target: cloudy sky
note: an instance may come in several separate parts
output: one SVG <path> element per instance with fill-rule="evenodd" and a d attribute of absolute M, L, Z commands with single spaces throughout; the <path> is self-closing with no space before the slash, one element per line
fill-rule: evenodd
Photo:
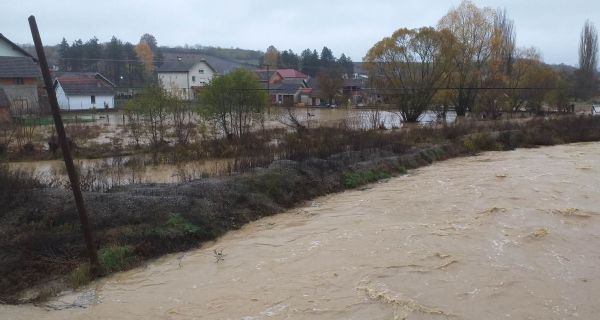
<path fill-rule="evenodd" d="M 336 56 L 345 53 L 355 61 L 360 61 L 370 47 L 377 41 L 401 27 L 414 28 L 424 26 L 435 26 L 437 22 L 451 7 L 459 5 L 460 0 L 376 0 L 366 1 L 344 0 L 309 0 L 297 1 L 275 0 L 162 0 L 106 0 L 100 1 L 72 0 L 41 1 L 37 0 L 11 1 L 3 0 L 1 4 L 0 32 L 16 43 L 32 43 L 26 17 L 35 14 L 44 44 L 57 44 L 64 36 L 70 42 L 79 38 L 86 40 L 96 35 L 104 43 L 114 35 L 123 40 L 137 43 L 142 34 L 151 33 L 157 38 L 159 45 L 177 46 L 194 44 L 264 50 L 271 44 L 281 50 L 291 49 L 298 53 L 307 48 L 315 48 L 319 50 L 324 46 L 331 48 Z M 588 0 L 474 0 L 479 7 L 506 8 L 516 27 L 518 46 L 535 47 L 541 51 L 545 62 L 576 65 L 579 35 L 585 19 L 589 19 L 600 29 L 600 1 Z"/>

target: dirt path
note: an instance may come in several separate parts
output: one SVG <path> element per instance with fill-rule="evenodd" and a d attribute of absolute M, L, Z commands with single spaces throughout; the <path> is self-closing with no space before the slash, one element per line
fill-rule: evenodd
<path fill-rule="evenodd" d="M 586 143 L 535 149 L 486 153 L 476 157 L 449 160 L 373 186 L 367 190 L 347 192 L 318 199 L 310 205 L 253 223 L 197 250 L 165 257 L 142 268 L 114 275 L 76 293 L 63 296 L 42 308 L 31 306 L 0 306 L 0 319 L 380 319 L 557 319 L 570 318 L 595 319 L 600 312 L 600 205 L 600 143 Z M 215 256 L 214 250 L 224 253 L 220 259 Z"/>

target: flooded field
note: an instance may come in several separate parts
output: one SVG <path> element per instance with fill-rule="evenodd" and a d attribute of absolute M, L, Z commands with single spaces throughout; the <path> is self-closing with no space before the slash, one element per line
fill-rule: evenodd
<path fill-rule="evenodd" d="M 77 159 L 76 164 L 81 168 L 82 176 L 85 180 L 86 173 L 93 172 L 94 180 L 101 175 L 102 180 L 89 182 L 98 185 L 98 191 L 132 183 L 168 183 L 185 181 L 206 176 L 213 176 L 235 171 L 236 164 L 234 159 L 209 159 L 178 164 L 165 164 L 160 161 L 153 161 L 147 154 L 128 157 L 113 157 L 97 159 Z M 367 129 L 382 126 L 388 129 L 403 127 L 400 117 L 396 112 L 384 111 L 338 108 L 293 108 L 293 113 L 301 123 L 309 127 L 334 127 L 343 124 L 355 129 Z M 123 128 L 127 123 L 127 118 L 120 112 L 103 114 L 69 114 L 70 120 L 77 118 L 84 125 L 96 125 L 101 127 L 101 132 L 98 137 L 89 140 L 85 142 L 101 144 L 110 143 L 113 139 L 118 138 L 126 144 L 134 144 L 133 137 Z M 34 173 L 41 181 L 68 180 L 62 160 L 44 160 L 40 161 L 8 162 L 9 170 L 23 170 Z M 273 108 L 267 116 L 265 127 L 272 128 L 285 127 L 289 116 L 286 109 L 280 108 Z M 435 121 L 435 113 L 429 112 L 423 115 L 421 124 L 425 124 Z M 449 114 L 448 121 L 453 122 L 456 114 Z"/>
<path fill-rule="evenodd" d="M 93 178 L 98 181 L 94 181 L 101 189 L 136 183 L 173 183 L 187 181 L 226 173 L 235 167 L 235 159 L 209 159 L 198 161 L 193 161 L 177 164 L 153 164 L 150 156 L 139 155 L 135 157 L 119 157 L 100 159 L 75 159 L 75 165 L 80 168 L 81 176 L 85 183 L 86 177 Z M 9 169 L 13 171 L 21 170 L 26 172 L 30 172 L 42 182 L 51 182 L 54 178 L 66 181 L 68 178 L 63 160 L 45 160 L 41 161 L 8 162 Z"/>
<path fill-rule="evenodd" d="M 485 153 L 475 157 L 448 160 L 372 186 L 368 188 L 324 197 L 282 214 L 254 222 L 196 250 L 167 256 L 137 269 L 111 276 L 74 293 L 68 293 L 41 306 L 0 306 L 0 319 L 446 319 L 595 319 L 600 312 L 600 211 L 600 143 L 585 143 L 544 148 Z"/>

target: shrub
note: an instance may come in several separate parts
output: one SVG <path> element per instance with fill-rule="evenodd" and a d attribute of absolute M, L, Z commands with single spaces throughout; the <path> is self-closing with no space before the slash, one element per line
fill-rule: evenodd
<path fill-rule="evenodd" d="M 11 206 L 16 199 L 21 196 L 26 196 L 23 191 L 27 191 L 32 189 L 41 187 L 42 185 L 31 172 L 20 170 L 9 170 L 8 166 L 0 164 L 0 207 L 6 208 Z"/>
<path fill-rule="evenodd" d="M 345 174 L 343 177 L 343 185 L 347 188 L 355 188 L 359 186 L 379 180 L 389 178 L 390 174 L 382 170 L 376 169 L 371 169 L 373 170 L 359 171 L 352 173 Z"/>
<path fill-rule="evenodd" d="M 92 279 L 90 266 L 89 263 L 83 263 L 70 273 L 67 277 L 67 281 L 71 287 L 76 288 L 88 284 Z"/>
<path fill-rule="evenodd" d="M 496 150 L 500 149 L 495 139 L 487 132 L 481 133 L 476 133 L 469 136 L 465 138 L 463 143 L 465 147 L 469 152 L 488 151 Z"/>
<path fill-rule="evenodd" d="M 193 236 L 198 234 L 202 230 L 198 226 L 189 222 L 189 221 L 179 214 L 171 214 L 167 221 L 161 226 L 155 228 L 153 232 L 162 238 L 174 238 L 186 236 Z"/>
<path fill-rule="evenodd" d="M 129 246 L 123 246 L 113 245 L 108 247 L 102 248 L 98 253 L 99 261 L 102 268 L 105 273 L 110 273 L 123 270 L 128 267 L 131 263 L 133 259 L 133 249 Z"/>

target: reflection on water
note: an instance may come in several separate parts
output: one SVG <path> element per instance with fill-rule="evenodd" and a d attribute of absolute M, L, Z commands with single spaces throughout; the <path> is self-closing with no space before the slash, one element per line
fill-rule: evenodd
<path fill-rule="evenodd" d="M 326 108 L 291 108 L 293 112 L 302 123 L 312 127 L 322 126 L 335 127 L 343 124 L 355 129 L 364 129 L 385 128 L 387 129 L 400 128 L 404 125 L 398 112 L 391 111 L 368 109 Z M 273 126 L 278 126 L 288 118 L 288 109 L 282 108 L 273 108 L 270 117 L 271 121 L 266 125 Z M 424 113 L 420 119 L 419 123 L 424 124 L 428 124 L 433 123 L 439 120 L 434 112 L 430 111 Z M 457 115 L 453 112 L 449 112 L 446 121 L 449 123 L 453 123 Z"/>
<path fill-rule="evenodd" d="M 100 159 L 79 159 L 75 161 L 80 170 L 82 185 L 86 190 L 104 191 L 113 187 L 136 183 L 168 183 L 186 181 L 235 171 L 236 164 L 234 159 L 213 159 L 175 164 L 165 164 L 155 165 L 151 158 L 143 157 L 119 157 Z M 343 124 L 353 129 L 394 128 L 402 128 L 402 123 L 399 114 L 395 112 L 386 111 L 338 108 L 292 108 L 292 112 L 300 122 L 309 127 L 325 126 L 336 127 Z M 61 186 L 66 186 L 67 176 L 63 162 L 58 160 L 48 161 L 16 162 L 8 164 L 11 170 L 23 170 L 32 172 L 41 180 L 50 185 Z M 123 113 L 116 113 L 103 113 L 94 115 L 95 122 L 89 122 L 103 125 L 103 133 L 98 137 L 90 141 L 97 143 L 109 143 L 113 137 L 118 137 L 127 143 L 133 143 L 133 139 L 123 132 L 122 125 L 127 123 L 127 117 L 123 117 Z M 284 127 L 289 119 L 288 109 L 274 107 L 266 118 L 271 119 L 265 123 L 267 127 Z M 433 112 L 427 112 L 421 117 L 420 124 L 427 124 L 438 120 Z M 455 113 L 449 113 L 447 121 L 452 123 L 455 118 Z M 91 115 L 81 116 L 91 121 Z"/>
<path fill-rule="evenodd" d="M 148 156 L 118 157 L 102 159 L 78 159 L 74 161 L 76 166 L 79 170 L 83 189 L 103 191 L 110 188 L 134 183 L 169 183 L 186 181 L 231 172 L 235 166 L 235 159 L 211 159 L 174 164 L 152 164 L 153 160 Z M 48 160 L 46 161 L 14 162 L 8 164 L 10 170 L 21 170 L 32 173 L 40 180 L 50 185 L 63 185 L 68 180 L 63 160 Z M 87 184 L 94 184 L 87 188 Z"/>
<path fill-rule="evenodd" d="M 474 157 L 448 160 L 361 191 L 352 191 L 320 198 L 303 207 L 257 221 L 199 249 L 158 259 L 141 268 L 111 276 L 73 294 L 67 294 L 49 303 L 52 308 L 69 308 L 61 311 L 50 311 L 32 306 L 0 306 L 0 318 L 13 319 L 401 319 L 573 319 L 595 319 L 600 312 L 600 269 L 599 265 L 600 215 L 598 204 L 600 197 L 600 142 L 506 152 L 493 152 Z M 217 259 L 213 250 L 222 251 L 224 260 Z M 83 303 L 85 308 L 73 307 Z"/>

